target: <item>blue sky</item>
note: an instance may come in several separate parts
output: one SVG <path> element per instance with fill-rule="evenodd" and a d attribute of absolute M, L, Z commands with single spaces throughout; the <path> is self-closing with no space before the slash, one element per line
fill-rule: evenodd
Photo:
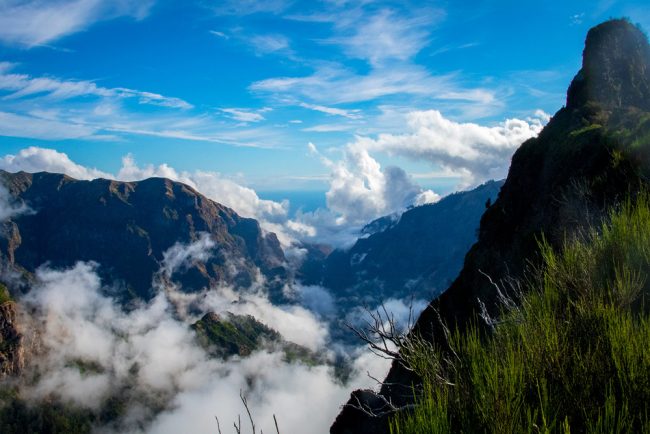
<path fill-rule="evenodd" d="M 350 159 L 345 149 L 365 138 L 375 140 L 385 133 L 407 142 L 419 127 L 412 114 L 436 110 L 443 116 L 436 125 L 499 127 L 507 119 L 530 120 L 538 110 L 552 115 L 563 103 L 566 87 L 578 67 L 587 28 L 610 17 L 626 16 L 648 29 L 650 14 L 645 1 L 558 1 L 536 2 L 506 1 L 305 1 L 271 0 L 264 1 L 76 0 L 21 1 L 0 1 L 0 158 L 33 145 L 66 153 L 76 163 L 114 174 L 120 169 L 122 157 L 130 153 L 139 164 L 167 164 L 179 171 L 211 171 L 258 190 L 327 189 L 337 161 Z M 442 192 L 481 181 L 498 170 L 451 162 L 454 151 L 410 152 L 374 142 L 365 148 L 382 168 L 392 165 L 404 169 L 419 185 Z"/>

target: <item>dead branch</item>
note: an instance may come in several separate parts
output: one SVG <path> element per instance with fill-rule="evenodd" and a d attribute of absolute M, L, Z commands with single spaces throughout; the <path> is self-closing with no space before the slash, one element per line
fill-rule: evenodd
<path fill-rule="evenodd" d="M 220 426 L 219 420 L 217 416 L 215 416 L 215 417 L 217 424 L 218 434 L 222 434 L 222 432 Z"/>
<path fill-rule="evenodd" d="M 246 397 L 244 396 L 242 391 L 240 389 L 240 398 L 245 408 L 248 415 L 249 420 L 251 424 L 252 434 L 256 434 L 256 430 L 253 418 L 250 410 L 248 404 Z"/>
<path fill-rule="evenodd" d="M 520 303 L 523 298 L 523 293 L 519 281 L 509 278 L 500 282 L 501 286 L 492 280 L 488 274 L 479 269 L 478 271 L 487 278 L 491 286 L 495 288 L 497 296 L 497 304 L 503 306 L 504 310 L 509 312 L 520 313 L 521 309 Z M 493 317 L 485 304 L 480 298 L 476 298 L 480 309 L 479 317 L 493 330 L 499 324 L 506 322 Z"/>

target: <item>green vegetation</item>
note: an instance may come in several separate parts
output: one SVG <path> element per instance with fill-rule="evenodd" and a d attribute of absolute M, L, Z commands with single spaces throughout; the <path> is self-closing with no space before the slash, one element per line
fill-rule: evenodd
<path fill-rule="evenodd" d="M 12 299 L 8 289 L 7 288 L 4 284 L 0 283 L 0 305 L 1 305 L 9 301 L 12 301 Z"/>
<path fill-rule="evenodd" d="M 31 405 L 19 397 L 16 389 L 12 387 L 2 387 L 0 391 L 0 432 L 8 434 L 55 433 L 91 433 L 95 418 L 89 410 L 83 410 L 72 406 L 50 401 L 40 402 L 36 405 Z"/>
<path fill-rule="evenodd" d="M 284 360 L 289 363 L 300 362 L 307 365 L 314 366 L 321 362 L 317 354 L 302 346 L 283 340 L 280 333 L 260 322 L 250 315 L 237 315 L 227 312 L 221 316 L 214 313 L 208 313 L 200 320 L 191 326 L 196 333 L 199 344 L 212 356 L 226 358 L 234 355 L 247 356 L 253 352 L 264 348 L 273 349 L 281 349 L 284 353 Z"/>
<path fill-rule="evenodd" d="M 572 131 L 569 135 L 571 137 L 575 137 L 577 136 L 593 130 L 601 129 L 603 125 L 595 124 L 591 124 L 576 130 Z"/>
<path fill-rule="evenodd" d="M 233 355 L 247 356 L 261 347 L 264 341 L 274 342 L 282 339 L 279 333 L 260 322 L 250 315 L 242 316 L 226 313 L 223 318 L 213 313 L 209 313 L 191 327 L 196 331 L 199 343 L 213 356 L 226 357 Z"/>
<path fill-rule="evenodd" d="M 444 350 L 415 336 L 409 351 L 403 352 L 404 362 L 424 379 L 423 388 L 417 393 L 415 409 L 398 413 L 390 422 L 393 434 L 462 432 L 469 433 L 603 433 L 650 432 L 650 305 L 646 302 L 650 292 L 650 195 L 644 193 L 626 202 L 610 213 L 607 223 L 579 239 L 567 240 L 560 254 L 554 251 L 544 242 L 540 243 L 543 263 L 518 290 L 510 291 L 510 301 L 485 334 L 477 325 L 450 334 Z"/>

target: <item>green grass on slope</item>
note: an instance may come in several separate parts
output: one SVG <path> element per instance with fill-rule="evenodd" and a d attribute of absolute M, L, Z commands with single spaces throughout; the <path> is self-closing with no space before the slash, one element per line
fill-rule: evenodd
<path fill-rule="evenodd" d="M 0 284 L 0 305 L 1 305 L 7 302 L 12 301 L 9 291 L 5 285 L 1 283 Z"/>
<path fill-rule="evenodd" d="M 425 379 L 423 390 L 417 394 L 415 410 L 398 414 L 391 422 L 392 433 L 605 433 L 650 433 L 650 238 L 650 195 L 641 193 L 635 201 L 628 201 L 612 213 L 607 223 L 580 240 L 568 241 L 560 254 L 542 242 L 543 265 L 523 284 L 515 303 L 504 309 L 488 336 L 481 336 L 475 326 L 463 333 L 452 333 L 448 340 L 455 353 L 443 353 L 434 346 L 421 341 L 403 355 L 407 363 Z"/>

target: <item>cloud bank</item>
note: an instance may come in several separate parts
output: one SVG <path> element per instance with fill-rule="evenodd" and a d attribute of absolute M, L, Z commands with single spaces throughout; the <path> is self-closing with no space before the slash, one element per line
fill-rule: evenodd
<path fill-rule="evenodd" d="M 98 428 L 105 432 L 136 432 L 175 433 L 192 426 L 192 432 L 216 432 L 215 414 L 225 428 L 245 412 L 239 398 L 240 391 L 246 396 L 258 426 L 268 432 L 273 432 L 273 414 L 277 415 L 282 432 L 326 432 L 353 387 L 370 387 L 373 383 L 366 375 L 366 369 L 381 377 L 389 367 L 385 361 L 370 357 L 359 349 L 352 350 L 352 378 L 346 384 L 335 377 L 332 367 L 325 364 L 309 366 L 297 361 L 287 363 L 282 352 L 261 350 L 246 358 L 210 359 L 196 341 L 188 320 L 178 316 L 166 290 L 161 291 L 150 303 L 126 311 L 107 296 L 95 271 L 98 264 L 81 262 L 67 270 L 38 269 L 35 286 L 19 301 L 29 315 L 22 320 L 34 322 L 30 326 L 40 331 L 41 351 L 29 364 L 20 395 L 29 400 L 58 398 L 80 407 L 100 411 L 110 397 L 117 397 L 125 403 L 125 412 L 111 425 Z M 309 311 L 298 306 L 273 306 L 261 293 L 239 294 L 228 288 L 217 288 L 199 296 L 204 308 L 213 311 L 255 315 L 257 319 L 280 331 L 286 339 L 305 345 L 315 351 L 327 353 L 327 326 Z M 178 258 L 187 258 L 201 250 L 197 244 L 177 247 L 165 256 L 178 265 Z"/>
<path fill-rule="evenodd" d="M 0 223 L 19 215 L 32 212 L 32 210 L 24 203 L 15 201 L 14 199 L 4 185 L 0 181 Z"/>
<path fill-rule="evenodd" d="M 491 179 L 503 179 L 507 173 L 512 154 L 524 141 L 538 135 L 549 119 L 549 115 L 539 110 L 531 117 L 525 120 L 519 119 L 509 119 L 495 126 L 488 127 L 472 123 L 460 123 L 447 119 L 437 110 L 411 112 L 407 116 L 407 127 L 410 132 L 403 134 L 380 134 L 377 138 L 359 137 L 349 148 L 360 149 L 370 152 L 383 152 L 393 155 L 403 156 L 416 161 L 425 161 L 461 175 L 465 186 L 476 185 Z"/>

